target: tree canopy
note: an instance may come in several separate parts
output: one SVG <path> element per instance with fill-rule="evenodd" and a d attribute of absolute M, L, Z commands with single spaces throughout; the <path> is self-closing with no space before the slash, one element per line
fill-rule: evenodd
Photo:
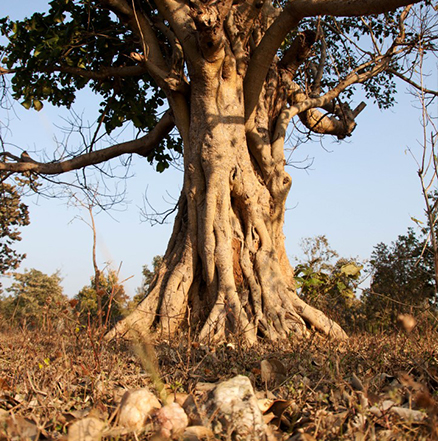
<path fill-rule="evenodd" d="M 60 284 L 61 280 L 60 276 L 56 273 L 49 276 L 36 269 L 30 269 L 23 272 L 14 274 L 14 281 L 11 286 L 6 289 L 9 295 L 3 299 L 1 306 L 1 311 L 6 319 L 14 323 L 26 324 L 35 327 L 43 326 L 46 330 L 51 327 L 53 321 L 61 319 L 60 314 L 67 306 L 67 299 L 64 295 Z"/>
<path fill-rule="evenodd" d="M 409 228 L 406 234 L 398 236 L 397 240 L 388 245 L 383 243 L 377 244 L 374 248 L 369 265 L 371 280 L 370 287 L 364 291 L 362 298 L 366 315 L 374 325 L 386 326 L 395 324 L 397 316 L 401 313 L 413 313 L 416 309 L 425 310 L 436 302 L 435 285 L 434 287 L 435 274 L 433 260 L 433 254 L 427 244 L 425 235 L 417 235 L 413 229 Z"/>
<path fill-rule="evenodd" d="M 395 77 L 402 78 L 415 85 L 410 67 L 415 57 L 415 48 L 420 47 L 423 51 L 434 50 L 435 19 L 430 12 L 411 12 L 409 6 L 402 12 L 394 9 L 413 2 L 401 0 L 341 3 L 337 1 L 306 1 L 281 2 L 274 7 L 270 2 L 252 1 L 247 4 L 240 2 L 169 1 L 161 2 L 114 0 L 52 0 L 48 13 L 37 13 L 21 21 L 10 21 L 8 17 L 0 19 L 1 33 L 10 42 L 1 48 L 3 55 L 0 74 L 11 79 L 5 86 L 25 108 L 40 110 L 45 101 L 68 108 L 74 103 L 77 92 L 86 87 L 101 97 L 99 127 L 108 133 L 130 121 L 140 132 L 136 140 L 97 150 L 95 136 L 90 142 L 47 163 L 42 163 L 35 158 L 3 151 L 0 169 L 55 174 L 103 162 L 120 155 L 136 153 L 158 163 L 156 169 L 163 172 L 171 158 L 166 148 L 182 152 L 181 137 L 185 131 L 179 126 L 179 137 L 169 136 L 177 118 L 183 118 L 178 100 L 189 95 L 191 79 L 186 63 L 191 51 L 212 52 L 225 43 L 223 32 L 231 34 L 230 50 L 234 51 L 239 72 L 245 70 L 246 124 L 250 124 L 249 120 L 274 57 L 279 56 L 279 66 L 293 73 L 292 96 L 286 97 L 291 105 L 284 117 L 289 121 L 297 114 L 308 129 L 314 132 L 333 134 L 341 139 L 350 135 L 355 126 L 354 118 L 363 108 L 363 102 L 353 110 L 347 108 L 354 94 L 356 84 L 363 85 L 366 95 L 384 109 L 394 104 Z M 322 108 L 326 114 L 316 113 L 315 108 Z M 166 112 L 166 98 L 172 112 Z M 278 107 L 285 104 L 279 100 Z M 338 123 L 330 115 L 337 117 Z"/>
<path fill-rule="evenodd" d="M 29 218 L 28 207 L 21 201 L 20 186 L 20 179 L 15 180 L 16 185 L 8 182 L 6 173 L 0 175 L 0 267 L 0 275 L 4 275 L 8 271 L 17 269 L 25 254 L 17 253 L 12 247 L 14 243 L 21 240 L 19 228 L 29 224 Z"/>
<path fill-rule="evenodd" d="M 96 290 L 96 278 L 92 276 L 90 285 L 83 287 L 75 297 L 78 302 L 75 306 L 76 310 L 80 312 L 82 322 L 87 324 L 89 319 L 94 324 L 102 323 L 104 325 L 112 325 L 122 318 L 126 311 L 128 297 L 125 292 L 123 285 L 119 281 L 118 273 L 114 270 L 110 270 L 105 274 L 99 272 L 99 290 Z M 98 296 L 101 297 L 100 305 L 101 311 L 99 308 Z M 99 320 L 99 314 L 101 317 Z"/>

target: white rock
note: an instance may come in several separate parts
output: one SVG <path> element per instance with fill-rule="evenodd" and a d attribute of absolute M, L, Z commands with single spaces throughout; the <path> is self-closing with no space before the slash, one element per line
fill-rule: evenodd
<path fill-rule="evenodd" d="M 213 404 L 205 403 L 208 407 L 207 412 L 210 416 L 213 430 L 216 434 L 220 434 L 226 438 L 242 440 L 262 440 L 266 439 L 266 429 L 262 413 L 259 408 L 250 380 L 244 376 L 237 376 L 229 380 L 221 383 L 212 392 Z"/>
<path fill-rule="evenodd" d="M 156 416 L 159 427 L 159 432 L 162 437 L 167 438 L 178 438 L 184 431 L 187 427 L 189 422 L 186 414 L 182 407 L 178 403 L 174 402 L 170 404 L 163 407 L 158 411 Z"/>
<path fill-rule="evenodd" d="M 155 409 L 159 409 L 161 406 L 157 398 L 147 388 L 142 389 L 127 391 L 122 398 L 118 420 L 118 424 L 129 430 L 136 431 L 142 430 L 148 417 Z"/>
<path fill-rule="evenodd" d="M 86 418 L 82 419 L 75 422 L 69 427 L 68 434 L 68 441 L 99 441 L 105 428 L 105 423 L 97 418 L 91 417 Z"/>

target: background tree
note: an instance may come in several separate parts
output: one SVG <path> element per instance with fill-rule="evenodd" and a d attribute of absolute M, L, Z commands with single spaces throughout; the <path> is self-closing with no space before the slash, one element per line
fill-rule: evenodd
<path fill-rule="evenodd" d="M 411 227 L 405 235 L 400 235 L 397 240 L 389 245 L 382 243 L 375 246 L 370 262 L 371 283 L 369 289 L 364 290 L 362 298 L 369 328 L 385 328 L 394 326 L 400 313 L 413 313 L 417 309 L 427 309 L 434 300 L 435 296 L 434 280 L 435 278 L 433 253 L 424 253 L 425 237 L 419 237 Z"/>
<path fill-rule="evenodd" d="M 360 281 L 362 266 L 356 259 L 339 258 L 338 253 L 331 248 L 325 235 L 302 239 L 301 245 L 306 258 L 295 267 L 298 293 L 308 304 L 321 310 L 346 329 L 351 330 L 357 325 L 358 318 L 361 313 L 361 303 L 356 297 L 356 291 Z"/>
<path fill-rule="evenodd" d="M 25 258 L 25 254 L 17 253 L 12 247 L 14 243 L 21 240 L 19 228 L 29 224 L 29 215 L 28 208 L 21 200 L 20 187 L 8 182 L 9 173 L 0 172 L 0 275 L 5 275 L 6 272 L 17 269 L 21 261 Z"/>
<path fill-rule="evenodd" d="M 124 287 L 119 280 L 117 271 L 109 270 L 106 274 L 103 272 L 99 272 L 99 289 L 96 291 L 96 276 L 91 278 L 90 285 L 83 287 L 75 297 L 78 302 L 74 308 L 80 312 L 81 321 L 87 325 L 90 318 L 91 323 L 97 326 L 100 324 L 112 326 L 126 314 L 127 310 L 127 302 L 129 298 L 125 292 Z M 101 300 L 99 301 L 99 295 Z"/>
<path fill-rule="evenodd" d="M 345 332 L 315 308 L 309 306 L 296 294 L 293 270 L 288 262 L 282 231 L 286 200 L 292 181 L 285 169 L 284 145 L 290 120 L 299 120 L 307 132 L 344 139 L 352 134 L 365 103 L 352 104 L 356 85 L 363 85 L 366 96 L 384 109 L 394 103 L 395 75 L 410 82 L 419 40 L 423 50 L 433 50 L 436 11 L 426 4 L 420 6 L 431 18 L 424 27 L 417 26 L 415 8 L 395 9 L 412 2 L 408 0 L 341 1 L 337 0 L 250 1 L 121 0 L 53 0 L 48 14 L 35 14 L 30 18 L 17 23 L 2 19 L 2 33 L 10 40 L 5 50 L 3 74 L 11 77 L 12 96 L 28 108 L 40 109 L 44 100 L 68 107 L 74 102 L 76 91 L 87 86 L 103 98 L 97 127 L 109 133 L 129 120 L 139 131 L 139 136 L 131 141 L 103 147 L 97 144 L 98 130 L 89 142 L 47 163 L 17 152 L 3 152 L 0 170 L 54 175 L 102 163 L 117 156 L 135 153 L 157 163 L 159 172 L 167 168 L 171 149 L 184 150 L 184 182 L 172 235 L 154 288 L 129 317 L 117 325 L 117 331 L 147 333 L 152 328 L 171 334 L 183 325 L 190 307 L 192 323 L 201 329 L 199 338 L 221 340 L 230 332 L 252 342 L 259 336 L 274 338 L 305 334 L 307 323 L 328 334 L 345 339 Z M 175 126 L 180 137 L 169 136 Z"/>
<path fill-rule="evenodd" d="M 46 330 L 50 330 L 52 326 L 62 322 L 64 314 L 68 307 L 67 297 L 63 293 L 61 285 L 61 279 L 58 273 L 53 274 L 49 276 L 36 269 L 25 270 L 23 273 L 14 273 L 13 277 L 14 281 L 10 287 L 5 290 L 10 295 L 5 297 L 1 303 L 3 316 L 9 321 L 13 323 L 18 323 L 24 326 L 41 327 Z"/>

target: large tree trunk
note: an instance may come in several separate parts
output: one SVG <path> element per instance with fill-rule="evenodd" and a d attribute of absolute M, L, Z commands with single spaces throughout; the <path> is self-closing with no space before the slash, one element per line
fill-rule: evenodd
<path fill-rule="evenodd" d="M 93 149 L 94 140 L 84 153 L 68 159 L 44 163 L 34 160 L 24 151 L 20 157 L 5 151 L 1 152 L 0 170 L 55 175 L 106 161 L 122 154 L 135 153 L 149 158 L 156 157 L 170 131 L 175 124 L 184 143 L 185 178 L 173 233 L 161 267 L 149 294 L 132 314 L 124 320 L 109 334 L 148 334 L 152 329 L 170 335 L 183 326 L 195 327 L 201 339 L 221 340 L 229 333 L 251 342 L 262 336 L 272 339 L 305 334 L 310 326 L 338 338 L 346 338 L 343 330 L 319 311 L 305 304 L 296 294 L 293 271 L 288 261 L 284 245 L 283 227 L 286 198 L 291 186 L 291 177 L 285 172 L 284 145 L 288 123 L 297 116 L 309 131 L 345 138 L 350 135 L 364 103 L 353 110 L 339 98 L 350 86 L 371 80 L 384 72 L 405 78 L 394 70 L 404 53 L 409 53 L 418 42 L 405 31 L 404 23 L 411 7 L 406 7 L 395 23 L 386 23 L 394 41 L 380 44 L 386 51 L 376 45 L 373 30 L 369 29 L 376 54 L 361 50 L 353 40 L 369 26 L 364 22 L 356 28 L 350 19 L 336 26 L 323 15 L 348 17 L 384 13 L 409 4 L 411 0 L 299 0 L 276 2 L 268 0 L 162 0 L 156 1 L 100 0 L 95 3 L 115 14 L 128 32 L 123 36 L 118 25 L 113 34 L 98 29 L 98 23 L 107 29 L 110 15 L 103 15 L 89 36 L 88 25 L 83 42 L 66 36 L 60 44 L 72 44 L 61 58 L 46 51 L 40 57 L 24 49 L 23 41 L 12 50 L 17 33 L 11 32 L 7 66 L 23 61 L 23 68 L 0 69 L 0 74 L 15 73 L 32 79 L 29 89 L 20 79 L 13 88 L 15 94 L 37 103 L 37 97 L 46 99 L 47 77 L 62 85 L 47 96 L 55 103 L 70 105 L 72 98 L 61 99 L 58 92 L 65 89 L 72 96 L 70 82 L 80 88 L 90 79 L 91 87 L 108 100 L 97 129 L 107 120 L 132 118 L 129 102 L 117 98 L 130 88 L 128 78 L 138 81 L 135 91 L 146 98 L 144 87 L 165 92 L 170 109 L 146 136 L 98 150 Z M 105 38 L 105 47 L 113 46 L 111 56 L 93 57 L 99 35 Z M 383 88 L 381 77 L 367 89 L 375 98 L 378 91 L 383 90 L 388 104 L 391 81 Z M 82 26 L 80 10 L 68 14 Z M 111 118 L 107 112 L 110 105 L 119 102 Z M 145 127 L 156 118 L 155 114 L 145 119 Z M 342 54 L 340 64 L 333 61 L 333 55 Z M 81 67 L 85 58 L 91 61 L 88 69 Z M 327 54 L 327 45 L 334 44 L 334 52 Z M 342 29 L 351 34 L 341 38 Z M 90 58 L 83 55 L 91 48 Z M 382 38 L 377 27 L 376 39 Z M 35 65 L 37 71 L 28 76 Z M 149 100 L 144 108 L 151 109 Z M 111 66 L 99 65 L 109 61 Z"/>
<path fill-rule="evenodd" d="M 274 339 L 306 334 L 309 326 L 336 337 L 346 338 L 344 331 L 319 311 L 305 304 L 296 294 L 293 272 L 285 251 L 283 229 L 286 199 L 291 185 L 291 179 L 284 169 L 283 143 L 277 147 L 275 123 L 279 116 L 278 103 L 281 97 L 271 95 L 279 80 L 278 72 L 272 71 L 256 113 L 256 130 L 249 133 L 245 129 L 245 115 L 243 77 L 239 75 L 235 60 L 222 49 L 214 60 L 201 59 L 189 66 L 191 83 L 189 133 L 184 146 L 185 176 L 173 233 L 161 267 L 149 294 L 132 314 L 119 324 L 111 334 L 146 334 L 152 329 L 169 336 L 182 326 L 194 327 L 202 341 L 225 340 L 230 333 L 253 344 L 259 336 Z"/>

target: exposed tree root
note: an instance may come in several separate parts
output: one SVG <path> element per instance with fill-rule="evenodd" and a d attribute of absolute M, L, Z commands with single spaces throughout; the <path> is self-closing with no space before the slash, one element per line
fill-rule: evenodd
<path fill-rule="evenodd" d="M 229 218 L 229 225 L 233 225 L 233 240 L 227 240 L 213 229 L 214 243 L 211 253 L 213 257 L 213 269 L 209 277 L 196 269 L 202 268 L 203 262 L 190 240 L 186 211 L 188 206 L 184 203 L 180 207 L 173 235 L 163 262 L 149 294 L 132 314 L 117 324 L 107 337 L 145 338 L 152 332 L 158 333 L 165 338 L 170 338 L 179 328 L 190 327 L 198 331 L 198 340 L 208 343 L 216 343 L 233 337 L 254 345 L 258 338 L 278 339 L 307 336 L 309 326 L 333 338 L 344 340 L 348 337 L 340 327 L 321 312 L 308 305 L 296 295 L 290 273 L 285 275 L 276 252 L 260 244 L 260 237 L 253 228 L 251 233 L 236 220 L 246 217 L 241 213 L 236 217 L 236 209 L 230 211 L 235 214 Z M 221 250 L 221 241 L 232 245 Z M 200 283 L 202 273 L 207 280 Z"/>

